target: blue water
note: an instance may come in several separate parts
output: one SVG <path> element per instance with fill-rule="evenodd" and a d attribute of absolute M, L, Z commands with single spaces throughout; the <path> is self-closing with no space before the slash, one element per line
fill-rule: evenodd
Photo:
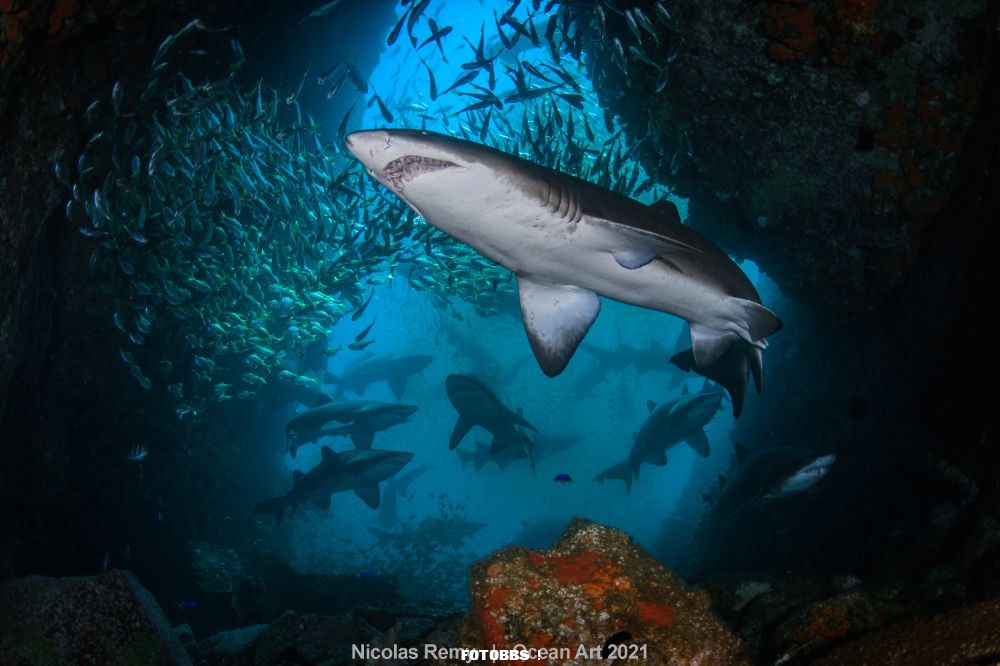
<path fill-rule="evenodd" d="M 329 346 L 348 345 L 374 318 L 378 321 L 369 336 L 377 340 L 363 353 L 343 351 L 329 361 L 327 369 L 338 374 L 366 354 L 433 353 L 435 362 L 410 380 L 403 402 L 420 406 L 409 422 L 375 435 L 375 447 L 416 452 L 408 469 L 425 464 L 429 469 L 412 483 L 409 497 L 399 499 L 399 514 L 404 527 L 416 527 L 425 518 L 458 517 L 487 525 L 458 549 L 430 544 L 424 552 L 381 546 L 364 526 L 378 516 L 351 493 L 336 494 L 329 512 L 303 506 L 290 528 L 296 567 L 304 571 L 347 573 L 377 572 L 397 575 L 404 592 L 426 597 L 462 596 L 467 566 L 477 558 L 512 541 L 524 522 L 583 516 L 625 529 L 643 545 L 652 549 L 696 465 L 710 477 L 726 469 L 733 449 L 727 432 L 734 424 L 727 401 L 706 428 L 713 452 L 703 460 L 682 443 L 669 451 L 667 467 L 644 466 L 630 493 L 616 479 L 597 484 L 593 479 L 599 471 L 624 458 L 647 414 L 646 401 L 662 402 L 681 388 L 668 388 L 675 369 L 663 368 L 641 374 L 632 369 L 611 372 L 588 385 L 580 384 L 594 360 L 581 349 L 561 376 L 547 379 L 536 365 L 513 300 L 497 315 L 481 319 L 468 304 L 455 300 L 446 307 L 411 288 L 404 279 L 386 275 L 364 317 L 355 322 L 343 319 L 330 334 Z M 461 35 L 477 44 L 483 22 L 487 23 L 486 55 L 503 50 L 496 41 L 493 11 L 504 12 L 508 3 L 439 3 L 430 14 L 441 25 L 455 28 L 444 40 L 450 61 L 444 62 L 433 42 L 415 54 L 404 30 L 395 46 L 385 49 L 369 81 L 395 115 L 392 127 L 415 127 L 456 134 L 458 123 L 466 123 L 470 134 L 479 135 L 478 117 L 455 112 L 475 100 L 452 92 L 430 100 L 427 72 L 420 58 L 434 71 L 440 91 L 464 73 L 461 63 L 475 56 Z M 462 467 L 458 455 L 446 445 L 457 416 L 444 391 L 444 378 L 451 373 L 477 374 L 491 383 L 507 406 L 523 409 L 524 416 L 543 433 L 584 436 L 579 446 L 540 462 L 533 474 L 526 460 L 501 470 L 489 464 L 480 471 Z M 670 350 L 679 335 L 686 336 L 686 324 L 672 316 L 607 301 L 585 342 L 610 350 L 623 343 L 642 348 L 654 340 Z M 503 62 L 516 67 L 516 58 L 536 64 L 550 57 L 547 49 L 534 48 L 523 38 L 515 54 L 508 50 L 497 60 L 497 94 L 502 98 L 515 89 L 503 72 Z M 769 305 L 780 309 L 778 288 L 749 260 L 741 265 Z M 585 108 L 595 134 L 595 149 L 608 137 L 596 93 L 585 87 Z M 389 127 L 377 106 L 357 105 L 351 128 Z M 463 354 L 458 340 L 473 339 L 496 358 L 497 368 L 483 368 Z M 319 460 L 318 446 L 306 446 L 295 460 L 286 454 L 282 462 L 288 470 L 307 470 Z M 589 85 L 584 65 L 564 54 L 560 63 L 584 85 Z M 373 384 L 364 398 L 392 402 L 394 398 L 385 384 Z M 523 106 L 508 103 L 501 111 L 514 126 L 520 125 Z M 470 450 L 489 435 L 476 428 L 459 447 Z M 486 141 L 502 147 L 506 139 L 495 120 Z M 660 186 L 643 197 L 648 203 L 668 191 Z M 340 450 L 350 446 L 346 439 L 324 441 Z M 692 376 L 684 381 L 695 391 L 703 380 Z M 688 202 L 673 198 L 685 220 Z M 555 483 L 558 474 L 569 474 L 572 483 Z M 527 2 L 515 16 L 526 21 Z M 536 16 L 536 25 L 543 31 L 547 19 Z M 487 84 L 485 71 L 476 83 Z M 324 123 L 339 123 L 333 114 Z M 416 30 L 421 40 L 429 31 Z"/>

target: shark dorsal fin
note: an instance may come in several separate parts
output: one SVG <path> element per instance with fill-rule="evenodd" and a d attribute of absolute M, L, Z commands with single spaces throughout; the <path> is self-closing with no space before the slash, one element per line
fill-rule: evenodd
<path fill-rule="evenodd" d="M 734 448 L 739 464 L 743 464 L 750 453 L 749 449 L 745 446 L 739 443 L 734 443 Z"/>
<path fill-rule="evenodd" d="M 325 462 L 333 458 L 335 452 L 328 446 L 325 445 L 321 447 L 321 461 Z"/>
<path fill-rule="evenodd" d="M 652 413 L 656 408 L 656 406 L 657 406 L 655 402 L 651 400 L 647 400 L 646 404 L 648 412 L 648 413 Z"/>
<path fill-rule="evenodd" d="M 663 198 L 649 205 L 649 208 L 659 214 L 669 218 L 674 222 L 681 223 L 679 212 L 675 204 L 667 198 Z"/>

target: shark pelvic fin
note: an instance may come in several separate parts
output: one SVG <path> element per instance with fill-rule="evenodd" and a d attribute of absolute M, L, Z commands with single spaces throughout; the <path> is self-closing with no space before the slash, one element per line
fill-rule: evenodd
<path fill-rule="evenodd" d="M 667 463 L 667 457 L 665 449 L 656 449 L 646 455 L 643 459 L 643 461 L 655 466 L 665 466 Z"/>
<path fill-rule="evenodd" d="M 523 322 L 534 354 L 543 372 L 552 378 L 563 371 L 600 311 L 600 298 L 592 291 L 574 286 L 540 282 L 518 275 L 518 282 Z"/>
<path fill-rule="evenodd" d="M 278 526 L 280 526 L 287 502 L 285 496 L 278 496 L 261 502 L 254 507 L 254 512 L 259 514 L 262 513 L 270 513 L 276 516 Z"/>
<path fill-rule="evenodd" d="M 454 449 L 475 425 L 473 422 L 460 415 L 451 434 L 449 442 L 449 450 Z"/>
<path fill-rule="evenodd" d="M 379 508 L 380 502 L 380 493 L 378 484 L 355 489 L 355 494 L 371 508 L 375 509 Z"/>
<path fill-rule="evenodd" d="M 761 366 L 762 362 L 761 349 L 737 337 L 712 364 L 703 365 L 697 361 L 697 350 L 689 350 L 681 352 L 671 358 L 671 363 L 686 371 L 692 371 L 717 383 L 727 389 L 731 398 L 734 418 L 740 417 L 750 374 L 753 374 L 758 394 L 761 389 Z"/>
<path fill-rule="evenodd" d="M 616 246 L 611 249 L 612 254 L 619 265 L 628 270 L 634 270 L 646 265 L 656 258 L 663 258 L 670 265 L 679 271 L 678 267 L 663 256 L 677 251 L 688 253 L 702 253 L 702 251 L 684 242 L 663 234 L 624 225 L 614 225 Z"/>
<path fill-rule="evenodd" d="M 359 432 L 355 432 L 351 434 L 351 439 L 356 449 L 370 449 L 373 443 L 374 436 L 374 432 L 370 431 L 363 431 Z"/>
<path fill-rule="evenodd" d="M 391 377 L 387 382 L 396 400 L 401 400 L 405 391 L 407 380 L 405 376 L 400 375 Z"/>
<path fill-rule="evenodd" d="M 630 492 L 633 478 L 633 472 L 627 460 L 616 464 L 606 469 L 598 474 L 595 480 L 602 482 L 607 479 L 617 479 L 622 480 L 625 484 L 627 492 Z"/>
<path fill-rule="evenodd" d="M 697 453 L 702 457 L 708 457 L 710 453 L 709 442 L 704 430 L 699 430 L 684 438 L 684 441 Z"/>

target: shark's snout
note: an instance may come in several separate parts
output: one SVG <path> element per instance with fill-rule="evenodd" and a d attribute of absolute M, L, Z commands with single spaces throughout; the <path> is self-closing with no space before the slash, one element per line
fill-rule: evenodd
<path fill-rule="evenodd" d="M 345 145 L 350 152 L 369 169 L 381 169 L 387 160 L 386 156 L 391 142 L 389 134 L 381 130 L 367 130 L 350 133 L 345 138 Z"/>

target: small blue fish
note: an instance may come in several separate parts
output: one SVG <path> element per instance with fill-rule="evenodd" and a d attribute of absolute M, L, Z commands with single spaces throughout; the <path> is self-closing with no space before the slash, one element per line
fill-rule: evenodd
<path fill-rule="evenodd" d="M 364 571 L 360 572 L 359 577 L 365 579 L 373 578 L 374 574 L 370 571 Z"/>
<path fill-rule="evenodd" d="M 553 478 L 554 482 L 564 484 L 571 483 L 572 479 L 570 475 L 566 473 L 560 473 Z"/>

